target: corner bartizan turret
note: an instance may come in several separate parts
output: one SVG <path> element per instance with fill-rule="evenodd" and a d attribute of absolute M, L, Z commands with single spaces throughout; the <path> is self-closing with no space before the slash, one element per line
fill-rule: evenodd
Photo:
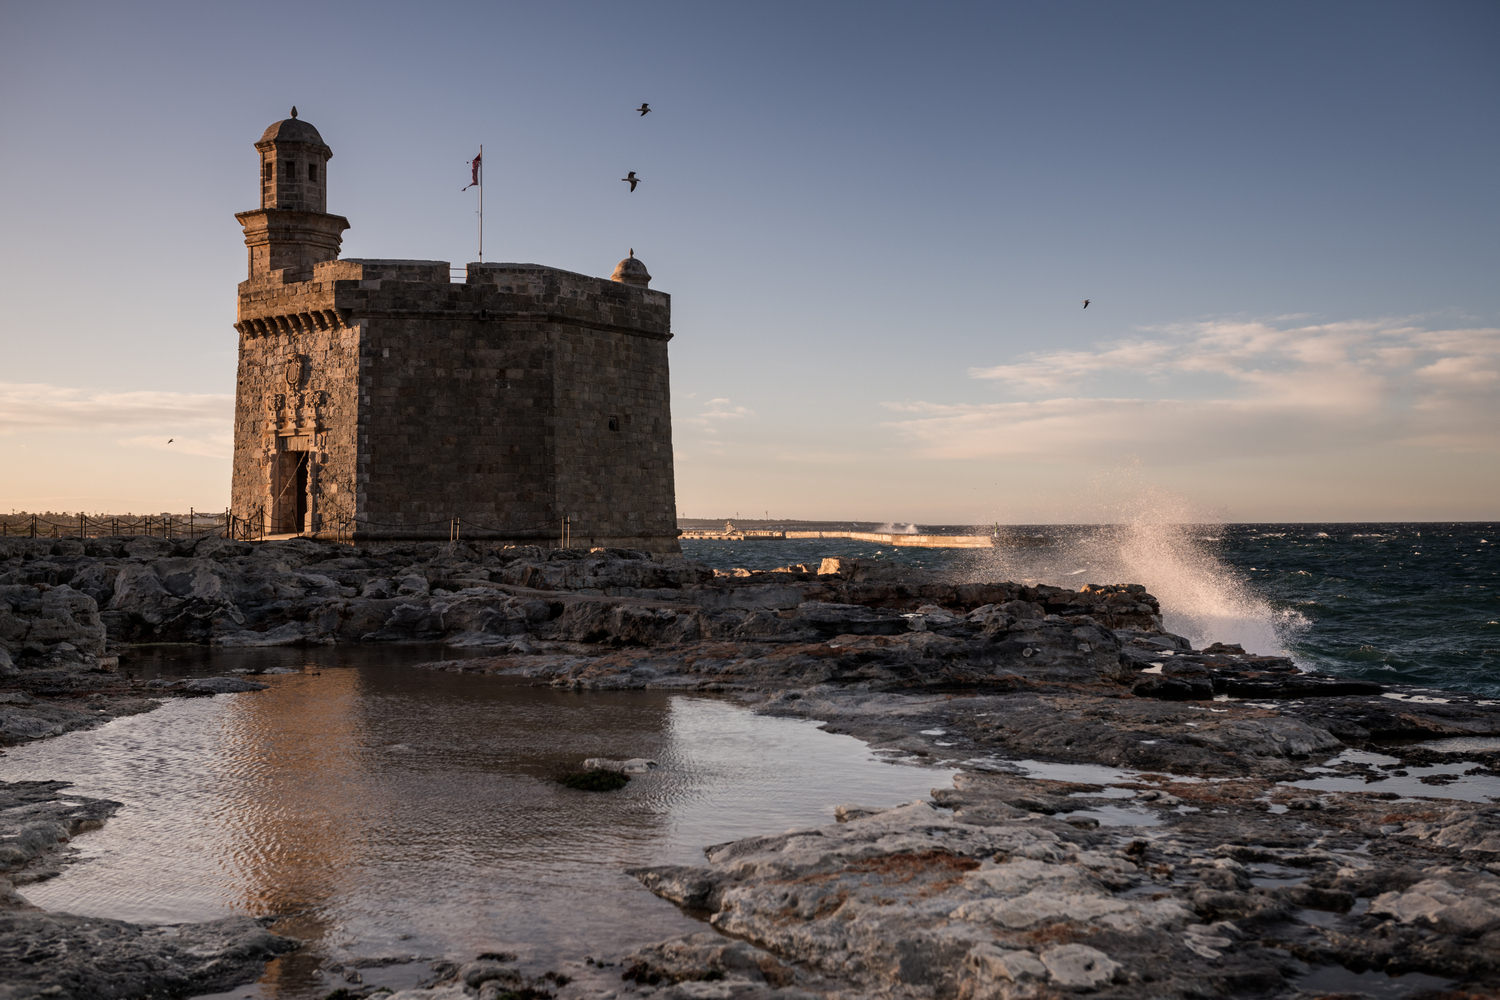
<path fill-rule="evenodd" d="M 649 286 L 651 276 L 643 262 L 634 256 L 632 247 L 627 258 L 619 262 L 611 276 L 611 280 L 616 282 L 633 285 L 644 288 Z"/>
<path fill-rule="evenodd" d="M 326 213 L 327 162 L 333 154 L 314 127 L 298 118 L 294 107 L 290 118 L 271 124 L 255 145 L 260 155 L 261 208 L 236 214 L 249 249 L 249 276 L 253 280 L 284 269 L 292 281 L 308 277 L 314 264 L 335 259 L 339 254 L 343 231 L 350 227 L 346 218 Z"/>

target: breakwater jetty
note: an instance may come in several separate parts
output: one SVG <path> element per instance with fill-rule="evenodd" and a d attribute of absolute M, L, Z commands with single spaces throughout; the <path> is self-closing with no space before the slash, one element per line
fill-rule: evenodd
<path fill-rule="evenodd" d="M 998 544 L 1005 544 L 1003 540 L 991 535 L 942 535 L 851 531 L 805 531 L 770 529 L 735 529 L 717 530 L 687 529 L 682 532 L 681 538 L 726 541 L 759 541 L 825 539 L 847 539 L 870 542 L 898 547 L 990 548 Z"/>

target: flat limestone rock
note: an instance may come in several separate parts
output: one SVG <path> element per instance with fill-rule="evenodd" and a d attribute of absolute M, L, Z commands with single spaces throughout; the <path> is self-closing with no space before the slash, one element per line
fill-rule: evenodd
<path fill-rule="evenodd" d="M 1103 990 L 1118 998 L 1258 997 L 1292 995 L 1307 966 L 1287 961 L 1288 950 L 1355 968 L 1408 968 L 1457 983 L 1483 984 L 1500 975 L 1500 878 L 1421 849 L 1415 853 L 1372 835 L 1391 807 L 1375 796 L 1347 793 L 1329 797 L 1319 812 L 1273 813 L 1258 804 L 1269 783 L 1173 784 L 1174 795 L 1148 788 L 1139 792 L 1167 821 L 1142 812 L 1142 825 L 1078 829 L 1036 812 L 1006 815 L 1004 803 L 1023 797 L 1028 780 L 1042 788 L 1034 794 L 1092 802 L 1087 786 L 995 775 L 960 775 L 956 815 L 920 802 L 876 812 L 848 810 L 841 823 L 707 848 L 705 865 L 638 869 L 634 873 L 652 892 L 708 917 L 713 928 L 768 953 L 792 971 L 795 983 L 827 997 L 913 998 L 932 994 L 967 998 L 1052 996 L 1056 991 Z M 712 969 L 685 944 L 649 967 L 680 979 Z M 1176 810 L 1185 801 L 1215 802 L 1213 812 Z M 1371 899 L 1367 914 L 1354 913 L 1355 897 Z"/>
<path fill-rule="evenodd" d="M 67 841 L 81 832 L 97 829 L 122 806 L 121 802 L 70 795 L 65 791 L 72 784 L 64 781 L 0 782 L 0 881 L 29 882 L 56 872 L 56 855 L 67 851 Z"/>
<path fill-rule="evenodd" d="M 299 946 L 297 941 L 269 933 L 260 921 L 247 917 L 233 917 L 197 924 L 148 927 L 119 921 L 34 910 L 0 910 L 0 1000 L 21 1000 L 37 996 L 65 998 L 175 996 L 221 991 L 258 977 L 266 961 Z"/>
<path fill-rule="evenodd" d="M 640 774 L 647 773 L 658 768 L 659 764 L 655 760 L 643 758 L 633 758 L 618 760 L 607 758 L 589 758 L 584 760 L 582 766 L 584 770 L 603 770 L 627 774 Z"/>
<path fill-rule="evenodd" d="M 238 677 L 208 677 L 189 680 L 183 687 L 186 692 L 194 694 L 216 694 L 237 693 L 264 690 L 270 685 Z"/>

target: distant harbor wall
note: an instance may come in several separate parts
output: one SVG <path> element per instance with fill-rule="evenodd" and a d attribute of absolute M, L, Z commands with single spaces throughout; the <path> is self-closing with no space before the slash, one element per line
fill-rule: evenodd
<path fill-rule="evenodd" d="M 696 539 L 726 541 L 752 541 L 830 539 L 849 539 L 899 547 L 989 548 L 995 545 L 991 535 L 938 535 L 843 531 L 809 531 L 750 529 L 728 530 L 684 530 L 680 536 L 682 540 Z"/>

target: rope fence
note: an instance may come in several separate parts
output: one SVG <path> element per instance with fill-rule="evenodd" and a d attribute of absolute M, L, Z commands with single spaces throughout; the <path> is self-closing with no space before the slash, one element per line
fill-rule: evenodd
<path fill-rule="evenodd" d="M 358 517 L 340 516 L 333 520 L 332 533 L 341 539 L 348 540 L 384 535 L 394 540 L 405 533 L 428 540 L 441 540 L 440 532 L 446 531 L 447 541 L 455 543 L 467 538 L 472 541 L 491 540 L 546 541 L 563 548 L 572 547 L 572 517 L 564 517 L 552 522 L 527 526 L 496 526 L 455 516 L 424 521 L 384 522 Z"/>
<path fill-rule="evenodd" d="M 232 529 L 237 519 L 227 510 L 220 512 L 199 512 L 191 507 L 188 513 L 102 515 L 45 513 L 0 514 L 0 537 L 65 538 L 81 539 L 116 536 L 144 536 L 170 539 L 226 536 Z"/>

